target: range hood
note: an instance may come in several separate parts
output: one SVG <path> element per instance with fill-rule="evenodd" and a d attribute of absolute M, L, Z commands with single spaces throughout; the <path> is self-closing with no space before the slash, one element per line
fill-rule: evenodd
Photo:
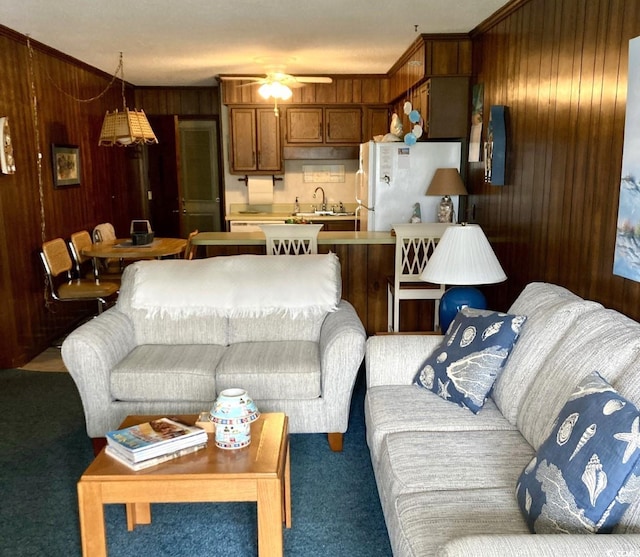
<path fill-rule="evenodd" d="M 359 156 L 359 145 L 352 146 L 288 146 L 283 148 L 283 160 L 347 160 L 352 159 L 357 160 Z"/>

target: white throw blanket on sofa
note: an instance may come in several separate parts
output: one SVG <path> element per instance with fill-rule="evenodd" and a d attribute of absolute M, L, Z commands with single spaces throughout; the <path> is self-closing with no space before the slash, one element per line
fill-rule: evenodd
<path fill-rule="evenodd" d="M 190 315 L 221 315 L 229 317 L 256 317 L 278 313 L 285 313 L 294 317 L 301 316 L 308 317 L 335 311 L 341 297 L 341 285 L 340 262 L 335 254 L 315 255 L 251 255 L 225 256 L 194 260 L 140 261 L 128 267 L 125 272 L 135 272 L 134 290 L 130 305 L 133 309 L 146 311 L 150 317 L 160 314 L 172 317 L 182 317 Z"/>

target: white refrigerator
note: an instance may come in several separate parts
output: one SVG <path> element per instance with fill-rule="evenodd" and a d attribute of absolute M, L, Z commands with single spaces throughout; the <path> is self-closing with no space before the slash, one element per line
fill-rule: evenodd
<path fill-rule="evenodd" d="M 437 168 L 461 168 L 462 140 L 455 140 L 429 140 L 409 146 L 402 142 L 378 143 L 371 141 L 360 145 L 360 160 L 355 182 L 356 200 L 359 206 L 360 229 L 371 231 L 390 231 L 393 224 L 411 222 L 415 204 L 419 203 L 422 222 L 437 222 L 437 210 L 442 196 L 427 196 L 426 192 Z M 456 218 L 458 214 L 458 196 L 452 196 Z"/>

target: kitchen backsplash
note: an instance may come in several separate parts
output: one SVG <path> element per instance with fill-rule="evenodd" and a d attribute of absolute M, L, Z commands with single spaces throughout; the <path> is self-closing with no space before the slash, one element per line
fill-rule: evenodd
<path fill-rule="evenodd" d="M 358 166 L 358 160 L 307 161 L 301 160 L 290 160 L 285 162 L 285 173 L 276 177 L 283 179 L 275 182 L 273 204 L 293 204 L 298 196 L 299 203 L 307 207 L 313 204 L 320 204 L 322 200 L 321 191 L 314 200 L 313 194 L 317 187 L 322 187 L 325 192 L 326 202 L 328 206 L 342 202 L 346 204 L 355 203 L 355 176 Z M 329 166 L 333 167 L 344 166 L 344 182 L 305 182 L 303 168 L 308 166 L 324 167 Z M 226 213 L 230 212 L 231 204 L 248 204 L 248 198 L 247 189 L 240 176 L 233 176 L 230 182 L 226 184 L 225 196 L 226 202 Z M 307 167 L 307 176 L 310 171 Z"/>

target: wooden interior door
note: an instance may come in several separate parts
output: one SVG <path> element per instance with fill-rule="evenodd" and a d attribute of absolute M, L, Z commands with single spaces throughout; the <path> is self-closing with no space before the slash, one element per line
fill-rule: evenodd
<path fill-rule="evenodd" d="M 219 158 L 219 138 L 218 121 L 213 119 L 205 120 L 180 120 L 179 125 L 180 162 L 181 232 L 184 238 L 193 230 L 206 231 L 222 231 L 222 191 Z"/>

